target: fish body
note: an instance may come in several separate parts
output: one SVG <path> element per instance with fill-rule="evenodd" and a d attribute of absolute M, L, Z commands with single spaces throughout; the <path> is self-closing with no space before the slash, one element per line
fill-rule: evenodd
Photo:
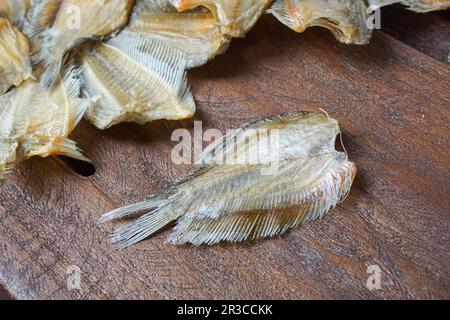
<path fill-rule="evenodd" d="M 99 39 L 109 36 L 127 24 L 131 10 L 134 4 L 134 0 L 41 0 L 36 3 L 31 10 L 30 17 L 30 25 L 27 31 L 30 36 L 34 51 L 33 60 L 34 64 L 42 68 L 41 82 L 50 87 L 54 82 L 62 65 L 63 57 L 67 52 L 88 39 Z"/>
<path fill-rule="evenodd" d="M 230 42 L 230 38 L 222 34 L 214 16 L 210 11 L 203 8 L 197 8 L 183 12 L 179 12 L 170 4 L 169 0 L 142 0 L 137 3 L 132 16 L 126 30 L 135 33 L 143 33 L 146 37 L 160 39 L 181 50 L 186 54 L 186 67 L 189 68 L 197 67 L 206 63 L 217 55 L 222 53 L 227 49 Z"/>
<path fill-rule="evenodd" d="M 84 93 L 97 100 L 87 111 L 86 118 L 101 130 L 123 122 L 135 122 L 142 124 L 158 119 L 178 120 L 192 117 L 195 111 L 195 103 L 187 83 L 185 54 L 180 50 L 168 44 L 164 41 L 136 33 L 125 31 L 105 43 L 98 44 L 84 50 L 81 54 Z"/>
<path fill-rule="evenodd" d="M 25 36 L 5 18 L 0 18 L 0 96 L 9 90 L 11 87 L 20 85 L 25 80 L 31 77 L 32 70 L 29 55 L 29 50 L 30 50 L 28 42 Z"/>
<path fill-rule="evenodd" d="M 123 217 L 144 210 L 148 212 L 133 222 L 116 231 L 111 240 L 123 248 L 147 238 L 171 222 L 177 221 L 169 240 L 172 244 L 214 244 L 224 240 L 233 242 L 267 237 L 282 233 L 304 222 L 322 217 L 348 195 L 356 170 L 355 165 L 349 161 L 346 153 L 335 151 L 335 137 L 341 132 L 337 121 L 322 114 L 308 113 L 296 113 L 267 119 L 244 126 L 220 139 L 204 150 L 203 158 L 207 164 L 183 181 L 158 194 L 149 197 L 143 201 L 111 212 L 102 217 L 102 222 Z M 259 154 L 259 161 L 247 163 L 242 161 L 246 155 Z M 267 144 L 267 134 L 278 143 Z M 234 161 L 229 162 L 221 160 L 235 154 Z"/>
<path fill-rule="evenodd" d="M 88 106 L 89 100 L 79 98 L 80 89 L 79 82 L 79 72 L 74 67 L 70 67 L 59 77 L 51 90 L 34 80 L 29 79 L 20 86 L 1 96 L 0 97 L 0 179 L 5 178 L 19 162 L 35 156 L 47 157 L 53 155 L 63 155 L 84 161 L 89 161 L 81 153 L 73 141 L 69 140 L 68 136 L 79 122 Z"/>
<path fill-rule="evenodd" d="M 269 11 L 278 19 L 296 32 L 304 32 L 308 27 L 319 26 L 324 27 L 330 30 L 339 41 L 348 44 L 365 44 L 369 43 L 372 33 L 367 24 L 369 16 L 367 4 L 364 0 L 276 0 Z"/>
<path fill-rule="evenodd" d="M 214 15 L 223 34 L 232 37 L 243 37 L 253 26 L 267 7 L 268 7 L 273 0 L 170 0 L 173 5 L 180 11 L 190 10 L 201 6 L 209 9 Z"/>
<path fill-rule="evenodd" d="M 373 30 L 371 17 L 373 10 L 396 3 L 401 3 L 409 7 L 409 9 L 419 12 L 426 12 L 440 10 L 444 10 L 450 8 L 450 0 L 276 0 L 268 11 L 274 15 L 281 22 L 297 32 L 304 32 L 307 28 L 317 26 L 323 27 L 329 29 L 340 42 L 348 44 L 356 44 L 361 45 L 370 43 Z"/>

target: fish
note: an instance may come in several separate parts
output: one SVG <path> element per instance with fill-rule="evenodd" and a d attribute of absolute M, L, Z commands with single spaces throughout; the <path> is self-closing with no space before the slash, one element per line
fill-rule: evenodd
<path fill-rule="evenodd" d="M 429 12 L 433 11 L 446 10 L 450 8 L 450 0 L 368 0 L 369 4 L 373 7 L 379 8 L 396 3 L 400 3 L 406 6 L 411 10 L 418 12 Z"/>
<path fill-rule="evenodd" d="M 194 115 L 196 106 L 187 81 L 186 66 L 186 58 L 184 52 L 157 38 L 147 37 L 141 33 L 135 33 L 125 30 L 115 37 L 106 42 L 84 48 L 80 54 L 82 73 L 82 86 L 84 94 L 96 101 L 87 109 L 86 118 L 99 129 L 105 129 L 122 122 L 134 122 L 141 124 L 160 119 L 177 120 L 189 118 Z"/>
<path fill-rule="evenodd" d="M 259 18 L 264 12 L 267 7 L 271 4 L 273 0 L 170 0 L 177 10 L 182 11 L 193 9 L 201 6 L 210 10 L 215 17 L 222 33 L 233 38 L 237 38 L 244 37 L 247 32 L 252 28 Z"/>
<path fill-rule="evenodd" d="M 105 222 L 144 212 L 139 218 L 112 233 L 111 241 L 122 249 L 141 241 L 154 234 L 172 222 L 177 222 L 168 239 L 169 243 L 176 245 L 193 244 L 216 244 L 222 241 L 235 242 L 269 237 L 280 234 L 305 222 L 322 218 L 329 211 L 346 198 L 349 192 L 356 173 L 356 165 L 348 160 L 347 153 L 335 150 L 335 140 L 341 132 L 338 121 L 322 113 L 300 113 L 296 112 L 272 117 L 244 125 L 228 133 L 208 146 L 202 153 L 203 163 L 196 168 L 195 172 L 183 180 L 144 200 L 112 211 L 102 216 L 100 222 Z M 248 160 L 253 155 L 259 155 L 256 159 Z"/>
<path fill-rule="evenodd" d="M 276 0 L 267 12 L 272 14 L 281 22 L 295 31 L 300 33 L 305 31 L 308 27 L 319 26 L 329 29 L 339 42 L 350 44 L 364 45 L 369 43 L 372 37 L 373 28 L 371 25 L 371 16 L 374 10 L 389 5 L 397 3 L 401 3 L 407 6 L 411 10 L 418 12 L 425 12 L 443 10 L 450 8 L 450 0 Z"/>
<path fill-rule="evenodd" d="M 29 24 L 26 31 L 32 44 L 33 52 L 32 61 L 34 66 L 41 70 L 40 78 L 42 83 L 49 87 L 53 84 L 60 70 L 63 59 L 66 53 L 88 39 L 102 39 L 111 35 L 126 26 L 135 0 L 41 0 L 36 2 L 30 10 L 29 17 Z"/>
<path fill-rule="evenodd" d="M 30 7 L 32 0 L 0 0 L 0 17 L 7 19 L 15 26 L 21 31 L 23 27 L 26 19 L 27 12 Z"/>
<path fill-rule="evenodd" d="M 12 171 L 17 164 L 34 156 L 46 157 L 54 155 L 66 156 L 83 161 L 90 162 L 76 145 L 76 143 L 68 138 L 69 135 L 82 118 L 88 106 L 92 102 L 87 99 L 79 97 L 80 93 L 79 69 L 73 65 L 67 67 L 59 76 L 54 86 L 50 89 L 45 87 L 35 80 L 29 79 L 20 86 L 0 96 L 0 180 L 6 178 Z"/>
<path fill-rule="evenodd" d="M 276 0 L 268 11 L 284 24 L 295 31 L 300 33 L 305 31 L 308 27 L 319 26 L 329 29 L 338 41 L 347 44 L 353 44 L 364 45 L 369 43 L 372 35 L 372 31 L 369 27 L 367 22 L 369 18 L 368 4 L 363 0 Z"/>
<path fill-rule="evenodd" d="M 30 50 L 28 41 L 22 33 L 5 18 L 0 18 L 0 95 L 6 93 L 11 87 L 20 85 L 24 81 L 30 78 L 32 73 L 30 58 L 29 56 Z"/>
<path fill-rule="evenodd" d="M 142 33 L 149 37 L 160 39 L 185 52 L 187 61 L 185 66 L 189 69 L 200 66 L 211 60 L 216 56 L 224 52 L 228 47 L 231 39 L 222 33 L 213 14 L 209 10 L 200 7 L 179 13 L 171 4 L 169 0 L 142 0 L 137 2 L 126 30 L 133 33 Z"/>

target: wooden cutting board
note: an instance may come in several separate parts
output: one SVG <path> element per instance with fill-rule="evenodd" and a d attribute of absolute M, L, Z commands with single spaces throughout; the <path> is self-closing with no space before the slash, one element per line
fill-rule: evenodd
<path fill-rule="evenodd" d="M 108 243 L 108 234 L 118 225 L 113 223 L 102 225 L 96 223 L 101 214 L 117 207 L 139 200 L 185 176 L 192 168 L 188 166 L 177 166 L 170 161 L 172 131 L 181 127 L 192 129 L 194 121 L 153 123 L 146 126 L 122 125 L 102 132 L 83 122 L 73 135 L 97 169 L 93 176 L 83 177 L 54 159 L 33 159 L 19 166 L 12 177 L 0 184 L 0 297 L 25 299 L 212 298 L 255 298 L 278 299 L 311 298 L 377 299 L 388 298 L 450 298 L 450 175 L 449 144 L 450 68 L 447 61 L 450 50 L 450 26 L 448 13 L 416 15 L 397 7 L 382 11 L 384 30 L 375 32 L 371 45 L 362 47 L 341 45 L 324 29 L 312 29 L 303 34 L 296 34 L 270 17 L 264 17 L 246 38 L 234 41 L 229 51 L 204 67 L 191 71 L 189 76 L 198 107 L 195 119 L 203 121 L 203 128 L 229 129 L 248 121 L 284 112 L 323 109 L 339 120 L 344 132 L 343 139 L 350 157 L 357 165 L 359 171 L 350 196 L 323 220 L 306 224 L 278 237 L 254 242 L 195 247 L 189 246 L 177 247 L 166 244 L 167 230 L 124 251 L 119 251 Z M 380 268 L 380 289 L 369 290 L 367 286 L 369 265 Z M 79 270 L 79 291 L 75 280 Z"/>

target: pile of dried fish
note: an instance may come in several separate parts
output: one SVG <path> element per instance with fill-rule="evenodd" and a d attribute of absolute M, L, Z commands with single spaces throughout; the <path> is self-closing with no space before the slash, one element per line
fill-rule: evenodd
<path fill-rule="evenodd" d="M 64 155 L 84 161 L 89 161 L 81 153 L 73 141 L 69 140 L 68 136 L 79 122 L 83 116 L 89 103 L 87 99 L 79 98 L 79 70 L 74 67 L 67 67 L 57 79 L 54 86 L 49 90 L 41 84 L 31 79 L 26 81 L 19 87 L 0 97 L 0 180 L 14 168 L 16 163 L 34 156 Z"/>
<path fill-rule="evenodd" d="M 268 12 L 299 33 L 311 26 L 320 26 L 330 29 L 340 42 L 362 44 L 369 43 L 372 31 L 367 22 L 373 9 L 399 2 L 420 13 L 450 8 L 450 1 L 438 0 L 177 0 L 0 0 L 0 179 L 4 178 L 21 161 L 34 156 L 64 155 L 89 162 L 68 136 L 83 117 L 101 130 L 123 122 L 136 122 L 141 124 L 160 119 L 177 120 L 193 117 L 196 106 L 187 81 L 186 70 L 202 65 L 225 51 L 233 38 L 244 37 L 263 13 Z M 299 139 L 290 140 L 294 159 L 281 158 L 280 174 L 268 179 L 254 173 L 257 167 L 224 167 L 211 165 L 203 169 L 194 177 L 142 203 L 112 213 L 106 218 L 113 218 L 143 209 L 153 208 L 152 214 L 143 216 L 135 223 L 119 231 L 114 238 L 124 247 L 153 233 L 172 220 L 179 220 L 172 239 L 174 243 L 214 243 L 220 240 L 234 241 L 277 234 L 304 221 L 321 216 L 337 203 L 349 190 L 355 171 L 354 165 L 347 160 L 346 155 L 335 151 L 332 144 L 339 130 L 336 121 L 316 115 L 299 115 L 257 123 L 257 127 L 276 126 Z M 250 218 L 244 213 L 249 211 L 259 212 Z M 296 212 L 287 214 L 285 209 L 292 209 Z M 209 195 L 206 203 L 201 195 Z"/>

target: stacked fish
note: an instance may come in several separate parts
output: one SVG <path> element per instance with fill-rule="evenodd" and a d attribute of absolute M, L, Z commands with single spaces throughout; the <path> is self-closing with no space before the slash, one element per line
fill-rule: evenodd
<path fill-rule="evenodd" d="M 401 3 L 418 12 L 448 9 L 450 3 L 446 0 L 49 0 L 0 0 L 0 179 L 6 177 L 19 162 L 34 156 L 62 155 L 85 161 L 89 161 L 68 137 L 83 117 L 101 130 L 123 122 L 147 123 L 158 119 L 177 120 L 193 117 L 196 105 L 187 83 L 186 70 L 202 65 L 225 51 L 233 38 L 244 37 L 263 13 L 268 12 L 298 33 L 313 25 L 328 28 L 342 43 L 365 44 L 370 41 L 372 31 L 368 23 L 373 10 L 394 3 Z M 320 217 L 342 200 L 349 191 L 356 169 L 343 153 L 334 150 L 334 141 L 340 130 L 336 121 L 322 115 L 297 114 L 263 121 L 253 125 L 252 130 L 275 126 L 292 145 L 282 145 L 274 154 L 290 150 L 280 162 L 280 173 L 271 177 L 255 174 L 259 167 L 226 167 L 213 163 L 201 169 L 190 179 L 144 201 L 115 211 L 105 216 L 104 220 L 122 217 L 147 208 L 150 212 L 115 234 L 113 239 L 124 247 L 143 239 L 172 221 L 180 221 L 171 239 L 174 243 L 215 243 L 221 240 L 236 241 L 278 234 L 304 221 Z M 202 194 L 209 197 L 208 203 L 203 202 Z M 287 208 L 294 208 L 294 213 L 286 213 Z M 257 212 L 252 215 L 244 215 L 247 211 Z"/>
<path fill-rule="evenodd" d="M 100 129 L 105 129 L 122 122 L 136 122 L 141 124 L 160 119 L 177 120 L 192 117 L 195 111 L 195 103 L 187 82 L 186 70 L 202 65 L 226 50 L 232 38 L 245 36 L 265 10 L 299 33 L 311 26 L 322 26 L 331 30 L 338 40 L 347 43 L 365 44 L 370 40 L 371 31 L 367 26 L 370 9 L 400 2 L 417 11 L 443 10 L 450 6 L 450 1 L 438 0 L 183 0 L 0 0 L 0 179 L 5 177 L 17 163 L 32 156 L 64 155 L 81 159 L 85 159 L 68 136 L 83 116 Z"/>

